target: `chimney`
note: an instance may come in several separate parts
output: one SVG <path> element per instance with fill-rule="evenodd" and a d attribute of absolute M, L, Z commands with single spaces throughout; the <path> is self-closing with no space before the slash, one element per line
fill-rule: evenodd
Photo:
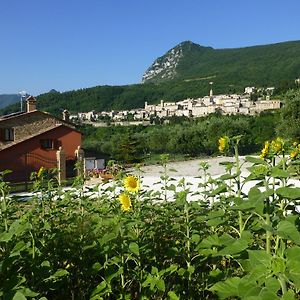
<path fill-rule="evenodd" d="M 29 96 L 26 100 L 26 106 L 27 110 L 25 111 L 30 112 L 37 110 L 36 109 L 36 101 L 35 97 L 31 96 Z"/>
<path fill-rule="evenodd" d="M 63 120 L 68 122 L 69 120 L 69 115 L 70 117 L 69 111 L 65 109 L 63 112 Z"/>

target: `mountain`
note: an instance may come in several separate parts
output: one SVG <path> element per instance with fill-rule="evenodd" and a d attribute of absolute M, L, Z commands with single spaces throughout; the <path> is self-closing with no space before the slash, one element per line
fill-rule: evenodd
<path fill-rule="evenodd" d="M 300 76 L 300 41 L 287 42 L 269 45 L 230 49 L 214 49 L 210 47 L 204 47 L 188 41 L 181 43 L 156 60 L 148 69 L 143 76 L 143 83 L 123 86 L 100 86 L 61 93 L 54 90 L 38 96 L 38 109 L 44 110 L 58 116 L 63 109 L 68 109 L 71 113 L 95 110 L 97 111 L 129 109 L 143 107 L 146 100 L 149 104 L 157 103 L 162 99 L 169 101 L 176 101 L 181 99 L 202 97 L 208 94 L 211 87 L 209 82 L 213 82 L 213 88 L 214 94 L 225 93 L 243 93 L 245 86 L 276 86 L 280 92 L 295 86 L 294 80 Z M 6 114 L 19 110 L 19 103 L 1 109 L 0 114 Z"/>
<path fill-rule="evenodd" d="M 1 94 L 0 97 L 0 109 L 1 109 L 9 105 L 17 102 L 20 101 L 20 95 L 16 94 Z"/>
<path fill-rule="evenodd" d="M 274 85 L 283 80 L 293 80 L 300 76 L 300 41 L 285 42 L 281 43 L 267 45 L 230 49 L 214 49 L 211 47 L 204 47 L 189 41 L 181 43 L 170 50 L 164 55 L 155 60 L 153 64 L 147 69 L 142 78 L 143 83 L 168 81 L 171 80 L 208 80 L 217 83 L 235 85 Z"/>

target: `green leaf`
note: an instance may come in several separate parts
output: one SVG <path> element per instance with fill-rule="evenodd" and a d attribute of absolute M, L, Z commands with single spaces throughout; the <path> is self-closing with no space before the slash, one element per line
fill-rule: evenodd
<path fill-rule="evenodd" d="M 286 256 L 287 262 L 286 260 L 287 270 L 287 275 L 289 279 L 293 281 L 293 282 L 297 288 L 298 289 L 300 289 L 300 247 L 296 246 L 294 246 L 292 247 L 287 249 L 286 252 Z"/>
<path fill-rule="evenodd" d="M 248 248 L 248 241 L 243 239 L 236 239 L 232 244 L 227 246 L 221 250 L 217 253 L 217 256 L 222 255 L 233 255 L 241 252 Z"/>
<path fill-rule="evenodd" d="M 19 291 L 17 291 L 14 295 L 12 299 L 13 300 L 26 300 L 27 298 L 23 295 L 24 294 Z"/>
<path fill-rule="evenodd" d="M 187 272 L 191 275 L 194 273 L 195 269 L 195 267 L 194 266 L 190 266 L 187 268 Z"/>
<path fill-rule="evenodd" d="M 178 266 L 175 264 L 173 264 L 165 270 L 165 273 L 173 274 L 172 273 L 178 270 Z"/>
<path fill-rule="evenodd" d="M 200 241 L 200 235 L 198 234 L 193 234 L 191 238 L 192 242 L 196 244 L 198 244 Z"/>
<path fill-rule="evenodd" d="M 281 187 L 276 190 L 276 193 L 284 198 L 293 199 L 291 200 L 300 199 L 300 188 L 294 187 Z"/>
<path fill-rule="evenodd" d="M 289 172 L 288 172 L 277 167 L 273 167 L 271 171 L 271 177 L 278 178 L 286 178 L 290 177 L 290 176 Z"/>
<path fill-rule="evenodd" d="M 105 277 L 107 282 L 110 283 L 112 280 L 113 279 L 119 276 L 124 273 L 124 269 L 123 267 L 117 268 L 114 266 L 110 266 L 110 268 L 108 268 L 105 272 Z"/>
<path fill-rule="evenodd" d="M 225 175 L 221 175 L 218 179 L 217 177 L 217 180 L 221 180 L 223 181 L 236 178 L 239 174 L 231 174 L 233 175 L 227 174 L 223 174 Z"/>
<path fill-rule="evenodd" d="M 222 218 L 216 218 L 214 219 L 208 220 L 206 223 L 206 225 L 211 227 L 215 227 L 226 222 L 226 220 Z"/>
<path fill-rule="evenodd" d="M 24 296 L 27 297 L 32 297 L 30 298 L 36 297 L 40 294 L 37 293 L 32 291 L 31 289 L 27 288 L 23 288 L 21 291 Z"/>
<path fill-rule="evenodd" d="M 157 267 L 153 266 L 151 268 L 151 274 L 153 275 L 157 275 L 159 272 Z"/>
<path fill-rule="evenodd" d="M 231 244 L 235 241 L 235 238 L 234 238 L 230 235 L 226 233 L 223 234 L 219 237 L 220 245 L 225 245 L 227 246 Z"/>
<path fill-rule="evenodd" d="M 20 220 L 17 220 L 13 223 L 8 231 L 17 236 L 21 236 L 24 233 L 30 229 L 31 229 L 31 224 L 23 219 L 18 219 Z"/>
<path fill-rule="evenodd" d="M 207 192 L 208 196 L 212 196 L 211 197 L 218 195 L 227 191 L 227 185 L 223 184 L 220 185 L 220 186 L 211 192 Z M 204 191 L 203 193 L 205 193 Z"/>
<path fill-rule="evenodd" d="M 296 299 L 296 295 L 295 294 L 292 290 L 288 290 L 281 298 L 281 300 L 294 300 Z"/>
<path fill-rule="evenodd" d="M 207 221 L 208 220 L 224 216 L 225 215 L 225 211 L 223 210 L 216 210 L 218 211 L 213 211 L 208 213 L 206 217 Z"/>
<path fill-rule="evenodd" d="M 67 270 L 63 269 L 58 269 L 54 274 L 49 277 L 45 279 L 45 281 L 49 281 L 53 280 L 54 281 L 70 274 L 69 273 Z"/>
<path fill-rule="evenodd" d="M 12 239 L 13 235 L 11 232 L 2 232 L 0 235 L 0 242 L 8 242 Z"/>
<path fill-rule="evenodd" d="M 284 274 L 286 269 L 285 260 L 283 258 L 279 257 L 274 257 L 272 261 L 272 270 L 276 275 L 276 273 L 278 274 L 279 273 Z"/>
<path fill-rule="evenodd" d="M 165 284 L 164 280 L 160 278 L 157 282 L 156 285 L 158 289 L 159 290 L 163 292 L 165 292 Z"/>
<path fill-rule="evenodd" d="M 288 239 L 294 242 L 299 245 L 300 245 L 300 234 L 298 230 L 295 225 L 288 221 L 282 221 L 278 224 L 277 233 L 277 234 L 286 239 Z"/>
<path fill-rule="evenodd" d="M 11 251 L 10 256 L 10 257 L 19 256 L 21 251 L 23 251 L 27 249 L 28 247 L 29 249 L 29 245 L 24 242 L 25 241 L 21 241 L 17 243 Z"/>
<path fill-rule="evenodd" d="M 213 235 L 212 235 L 202 240 L 199 246 L 201 248 L 210 248 L 214 246 L 219 246 L 221 245 L 219 237 L 215 234 Z"/>
<path fill-rule="evenodd" d="M 91 295 L 89 296 L 92 297 L 93 297 L 100 294 L 107 286 L 106 282 L 104 281 L 101 282 L 101 283 L 97 285 L 95 289 L 93 290 Z"/>
<path fill-rule="evenodd" d="M 94 263 L 92 266 L 92 270 L 96 272 L 100 271 L 102 267 L 102 265 L 98 262 Z"/>
<path fill-rule="evenodd" d="M 103 245 L 116 238 L 116 234 L 113 232 L 112 232 L 105 234 L 99 241 L 100 245 Z"/>
<path fill-rule="evenodd" d="M 140 252 L 139 254 L 139 247 L 137 243 L 133 242 L 132 241 L 129 245 L 129 248 L 131 252 L 137 256 L 139 256 Z"/>
<path fill-rule="evenodd" d="M 259 294 L 258 296 L 254 297 L 252 296 L 252 299 L 255 300 L 271 300 L 282 299 L 278 297 L 276 293 L 272 291 L 267 289 L 268 288 L 262 288 L 262 289 Z M 246 298 L 246 300 L 250 300 L 251 298 Z"/>
<path fill-rule="evenodd" d="M 48 267 L 49 269 L 50 265 L 50 262 L 48 261 L 43 261 L 41 264 L 42 267 Z"/>
<path fill-rule="evenodd" d="M 265 281 L 265 285 L 267 289 L 275 294 L 277 294 L 278 291 L 281 287 L 279 282 L 278 279 L 277 279 L 273 277 L 267 277 Z"/>
<path fill-rule="evenodd" d="M 170 299 L 171 300 L 179 300 L 180 298 L 174 293 L 176 292 L 170 291 L 169 290 L 168 295 Z"/>
<path fill-rule="evenodd" d="M 250 156 L 246 156 L 245 159 L 245 161 L 249 162 L 253 164 L 259 164 L 266 165 L 267 163 L 267 162 L 260 158 Z"/>
<path fill-rule="evenodd" d="M 271 268 L 272 256 L 265 251 L 263 250 L 248 250 L 249 260 L 250 264 L 254 269 L 261 266 L 266 269 L 270 270 Z"/>
<path fill-rule="evenodd" d="M 217 283 L 208 290 L 213 291 L 215 291 L 221 299 L 225 299 L 231 297 L 239 297 L 243 299 L 247 297 L 253 296 L 257 296 L 260 292 L 260 288 L 258 287 L 254 281 L 249 281 L 248 279 L 244 278 L 233 277 L 226 280 L 222 282 Z"/>

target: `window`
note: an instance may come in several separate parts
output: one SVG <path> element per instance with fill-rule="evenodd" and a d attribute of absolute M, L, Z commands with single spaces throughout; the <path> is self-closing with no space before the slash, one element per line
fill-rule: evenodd
<path fill-rule="evenodd" d="M 7 141 L 14 141 L 14 129 L 12 128 L 5 128 L 4 133 L 4 140 Z"/>
<path fill-rule="evenodd" d="M 53 149 L 53 140 L 51 139 L 42 139 L 43 140 L 40 140 L 42 150 L 43 149 Z"/>

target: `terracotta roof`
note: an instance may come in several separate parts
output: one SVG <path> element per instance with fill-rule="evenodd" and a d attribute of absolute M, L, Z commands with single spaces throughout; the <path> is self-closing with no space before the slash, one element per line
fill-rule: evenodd
<path fill-rule="evenodd" d="M 0 146 L 0 151 L 4 150 L 11 147 L 28 140 L 38 136 L 42 134 L 50 131 L 56 128 L 64 126 L 71 128 L 70 127 L 65 125 L 66 124 L 58 124 L 56 125 L 55 125 L 39 131 L 34 134 L 27 136 L 22 139 L 15 141 L 12 142 L 8 144 Z M 80 132 L 73 128 L 72 129 L 78 132 Z"/>
<path fill-rule="evenodd" d="M 55 116 L 54 116 L 47 112 L 36 110 L 29 112 L 22 112 L 14 113 L 0 117 L 0 123 L 2 123 L 8 120 L 10 120 L 16 118 L 20 118 L 26 116 L 30 114 L 42 114 L 48 117 L 54 118 L 67 126 L 72 128 L 75 129 L 75 127 L 73 123 L 64 120 Z"/>

